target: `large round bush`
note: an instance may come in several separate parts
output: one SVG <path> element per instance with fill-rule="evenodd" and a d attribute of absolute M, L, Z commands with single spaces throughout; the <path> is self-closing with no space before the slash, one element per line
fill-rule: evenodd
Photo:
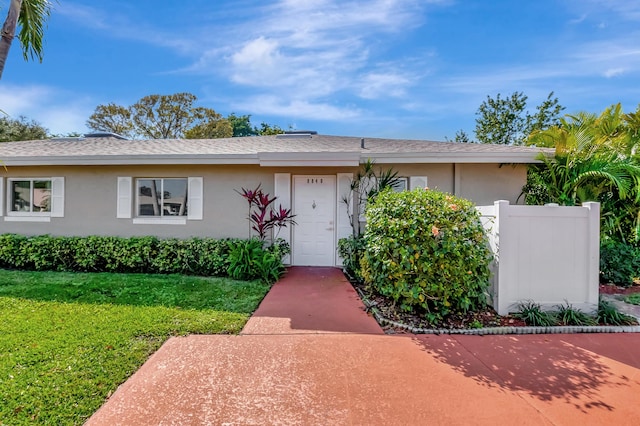
<path fill-rule="evenodd" d="M 363 277 L 373 290 L 394 299 L 403 310 L 424 314 L 429 321 L 436 321 L 453 312 L 464 312 L 486 306 L 490 272 L 488 267 L 492 257 L 478 213 L 470 201 L 437 191 L 426 189 L 417 189 L 412 191 L 399 192 L 387 191 L 380 194 L 368 207 L 366 213 L 365 251 L 361 263 Z"/>

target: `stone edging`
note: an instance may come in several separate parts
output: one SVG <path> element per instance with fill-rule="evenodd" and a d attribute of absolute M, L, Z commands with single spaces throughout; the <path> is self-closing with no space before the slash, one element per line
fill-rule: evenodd
<path fill-rule="evenodd" d="M 469 335 L 505 335 L 514 334 L 518 335 L 533 334 L 566 334 L 589 333 L 640 333 L 640 325 L 634 326 L 611 326 L 607 325 L 591 326 L 559 326 L 537 327 L 532 326 L 518 327 L 493 327 L 470 329 L 427 329 L 410 326 L 406 324 L 391 320 L 383 316 L 375 306 L 373 306 L 361 291 L 357 287 L 356 290 L 365 305 L 366 309 L 371 312 L 378 323 L 382 325 L 386 325 L 405 330 L 414 334 L 429 334 L 438 335 L 442 334 Z"/>

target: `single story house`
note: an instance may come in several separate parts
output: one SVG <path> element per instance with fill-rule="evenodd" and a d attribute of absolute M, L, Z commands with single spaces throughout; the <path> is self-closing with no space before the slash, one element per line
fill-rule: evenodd
<path fill-rule="evenodd" d="M 206 140 L 127 140 L 110 135 L 0 143 L 0 158 L 5 168 L 0 170 L 0 233 L 39 234 L 78 236 L 97 235 L 179 237 L 249 237 L 248 204 L 236 191 L 242 188 L 253 189 L 259 184 L 265 192 L 278 197 L 278 203 L 293 210 L 297 225 L 283 230 L 279 236 L 289 241 L 292 248 L 290 262 L 295 265 L 333 266 L 341 263 L 336 251 L 338 239 L 349 235 L 351 231 L 347 206 L 341 201 L 349 192 L 351 180 L 362 164 L 370 159 L 383 169 L 394 168 L 409 189 L 428 186 L 470 199 L 478 204 L 491 204 L 500 198 L 515 203 L 526 180 L 526 164 L 535 162 L 539 148 L 319 135 L 314 132 L 299 131 L 280 135 Z"/>

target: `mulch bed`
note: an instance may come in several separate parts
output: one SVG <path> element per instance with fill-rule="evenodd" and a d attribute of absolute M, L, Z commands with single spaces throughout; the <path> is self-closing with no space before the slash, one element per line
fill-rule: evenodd
<path fill-rule="evenodd" d="M 429 324 L 421 316 L 397 310 L 393 300 L 370 292 L 363 284 L 355 280 L 349 280 L 352 284 L 364 298 L 369 306 L 376 308 L 382 316 L 389 320 L 419 329 L 461 329 L 497 327 L 527 327 L 525 322 L 511 315 L 500 316 L 490 307 L 483 311 L 449 316 L 441 324 Z M 600 284 L 600 294 L 619 294 L 624 295 L 640 293 L 640 284 L 627 288 L 620 287 L 610 284 Z M 402 329 L 386 325 L 382 328 L 389 334 L 403 334 L 408 332 Z"/>
<path fill-rule="evenodd" d="M 600 284 L 599 289 L 600 294 L 621 295 L 628 295 L 633 294 L 640 293 L 640 283 L 636 282 L 630 287 L 621 287 L 611 284 Z"/>

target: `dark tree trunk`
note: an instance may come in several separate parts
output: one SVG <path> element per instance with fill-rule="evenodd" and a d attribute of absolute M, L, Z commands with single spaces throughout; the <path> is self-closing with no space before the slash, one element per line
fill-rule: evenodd
<path fill-rule="evenodd" d="M 7 17 L 2 27 L 0 42 L 0 78 L 1 78 L 11 45 L 14 38 L 18 20 L 23 0 L 11 0 Z"/>

